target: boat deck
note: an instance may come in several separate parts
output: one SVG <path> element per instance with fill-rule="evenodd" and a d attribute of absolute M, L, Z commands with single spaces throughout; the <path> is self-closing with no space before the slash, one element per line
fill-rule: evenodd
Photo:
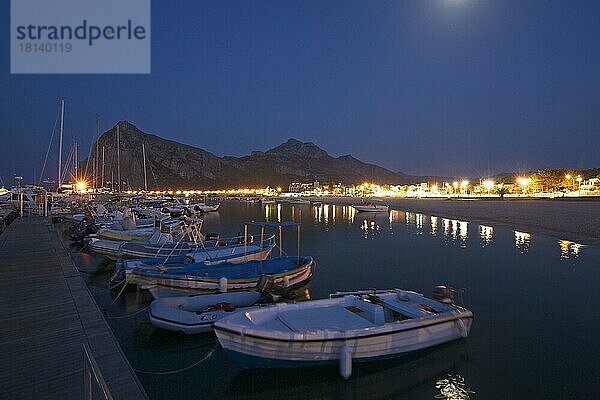
<path fill-rule="evenodd" d="M 88 344 L 113 398 L 118 399 L 147 399 L 146 395 L 88 289 L 70 257 L 53 225 L 47 219 L 40 217 L 17 218 L 0 236 L 0 344 L 0 398 L 21 399 L 69 399 L 84 398 L 84 344 Z"/>

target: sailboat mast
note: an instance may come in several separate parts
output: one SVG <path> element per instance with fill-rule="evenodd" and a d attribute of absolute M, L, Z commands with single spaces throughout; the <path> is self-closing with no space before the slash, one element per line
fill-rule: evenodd
<path fill-rule="evenodd" d="M 58 174 L 57 183 L 58 185 L 57 190 L 60 190 L 61 185 L 61 181 L 62 167 L 61 169 L 62 161 L 62 142 L 63 138 L 64 118 L 64 99 L 61 99 L 61 109 L 60 128 L 59 145 L 58 168 Z"/>
<path fill-rule="evenodd" d="M 120 134 L 119 125 L 117 122 L 117 135 L 116 133 L 117 141 L 117 171 L 118 187 L 118 191 L 121 192 L 121 183 L 120 162 Z"/>
<path fill-rule="evenodd" d="M 79 180 L 78 173 L 78 146 L 76 141 L 74 141 L 74 168 L 73 168 L 75 180 L 77 181 Z"/>
<path fill-rule="evenodd" d="M 95 150 L 96 156 L 95 154 L 94 171 L 93 184 L 94 188 L 97 188 L 98 174 L 98 159 L 99 151 L 98 147 L 99 137 L 99 116 L 100 115 L 96 114 L 96 137 Z"/>
<path fill-rule="evenodd" d="M 143 159 L 144 177 L 144 189 L 147 193 L 147 176 L 146 163 L 146 159 L 145 144 L 143 143 L 142 142 Z"/>
<path fill-rule="evenodd" d="M 105 165 L 105 146 L 103 146 L 102 151 L 102 160 L 101 179 L 101 188 L 105 187 L 104 186 L 105 180 L 104 181 Z"/>

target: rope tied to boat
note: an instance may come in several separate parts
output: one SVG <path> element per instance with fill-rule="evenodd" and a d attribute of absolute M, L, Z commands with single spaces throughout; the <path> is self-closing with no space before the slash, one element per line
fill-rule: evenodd
<path fill-rule="evenodd" d="M 218 346 L 218 344 L 206 353 L 204 357 L 188 366 L 174 370 L 160 371 L 146 371 L 133 368 L 136 373 L 155 375 L 169 375 L 184 372 L 193 368 L 201 364 L 210 358 L 216 350 Z"/>
<path fill-rule="evenodd" d="M 142 312 L 147 310 L 150 306 L 150 305 L 145 306 L 147 307 L 143 307 L 143 308 L 132 313 L 127 314 L 123 315 L 115 316 L 111 316 L 105 315 L 106 318 L 111 319 L 117 319 L 128 318 L 138 314 Z"/>

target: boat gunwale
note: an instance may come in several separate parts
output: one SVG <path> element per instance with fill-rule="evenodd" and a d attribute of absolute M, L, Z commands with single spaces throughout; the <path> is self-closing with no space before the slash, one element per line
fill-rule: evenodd
<path fill-rule="evenodd" d="M 221 331 L 230 333 L 238 337 L 250 337 L 265 341 L 270 341 L 294 343 L 343 341 L 368 338 L 382 336 L 387 336 L 408 331 L 426 328 L 458 320 L 473 320 L 474 318 L 472 311 L 466 309 L 462 309 L 459 314 L 452 312 L 447 312 L 451 315 L 442 318 L 422 317 L 409 320 L 386 323 L 384 325 L 362 328 L 360 332 L 350 337 L 347 336 L 347 331 L 332 329 L 328 329 L 316 330 L 298 333 L 290 332 L 287 338 L 279 337 L 264 336 L 260 334 L 261 332 L 244 325 L 239 324 L 234 325 L 241 330 L 217 325 L 223 323 L 223 321 L 216 322 L 214 327 L 215 331 Z M 317 336 L 317 332 L 326 333 L 336 333 L 339 337 L 306 338 L 307 335 Z M 392 324 L 404 323 L 407 324 L 411 322 L 418 322 L 407 326 L 402 326 L 398 329 L 391 329 Z M 421 324 L 419 322 L 430 322 Z M 379 332 L 372 332 L 377 329 Z"/>
<path fill-rule="evenodd" d="M 219 283 L 221 278 L 209 278 L 190 275 L 179 275 L 163 274 L 159 275 L 140 273 L 134 270 L 138 267 L 134 267 L 129 273 L 131 275 L 140 277 L 141 279 L 146 278 L 150 279 L 157 278 L 162 280 L 181 281 L 185 282 L 194 281 L 199 281 L 209 283 Z M 294 275 L 297 275 L 312 267 L 314 263 L 313 257 L 308 257 L 310 260 L 298 268 L 274 274 L 264 274 L 274 277 L 272 278 L 277 278 Z M 250 283 L 259 281 L 261 276 L 251 278 L 233 279 L 226 278 L 228 279 L 228 284 L 233 283 Z M 252 260 L 259 262 L 264 260 Z M 221 267 L 213 267 L 217 269 Z"/>

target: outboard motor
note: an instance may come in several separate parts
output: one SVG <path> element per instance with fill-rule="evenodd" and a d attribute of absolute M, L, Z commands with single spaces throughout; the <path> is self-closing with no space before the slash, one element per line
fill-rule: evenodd
<path fill-rule="evenodd" d="M 274 278 L 272 276 L 264 274 L 261 277 L 257 286 L 257 291 L 265 298 L 273 302 L 283 299 L 284 300 L 292 300 L 295 298 L 295 294 L 290 288 L 284 287 L 274 282 Z"/>
<path fill-rule="evenodd" d="M 274 279 L 272 276 L 263 274 L 261 276 L 256 290 L 263 295 L 267 294 L 270 292 L 274 285 Z"/>
<path fill-rule="evenodd" d="M 453 302 L 453 290 L 450 288 L 444 285 L 436 285 L 432 291 L 432 297 L 433 299 L 445 304 L 452 304 Z"/>

